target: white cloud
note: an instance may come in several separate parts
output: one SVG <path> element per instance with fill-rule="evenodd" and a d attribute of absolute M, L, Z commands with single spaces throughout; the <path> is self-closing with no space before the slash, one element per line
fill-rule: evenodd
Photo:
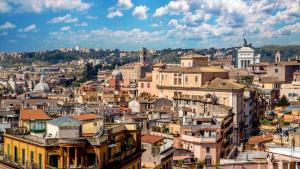
<path fill-rule="evenodd" d="M 9 22 L 5 22 L 4 24 L 0 25 L 0 30 L 11 29 L 16 27 L 16 25 Z"/>
<path fill-rule="evenodd" d="M 159 17 L 164 15 L 167 14 L 167 9 L 165 7 L 161 7 L 157 9 L 156 9 L 155 13 L 152 15 L 155 17 Z"/>
<path fill-rule="evenodd" d="M 187 1 L 183 0 L 179 0 L 177 1 L 171 1 L 166 5 L 157 9 L 156 10 L 154 14 L 153 15 L 154 17 L 158 17 L 168 14 L 168 13 L 177 15 L 178 14 L 182 12 L 185 12 L 189 10 L 189 6 Z"/>
<path fill-rule="evenodd" d="M 71 17 L 73 16 L 71 14 L 67 14 L 64 16 L 55 17 L 48 21 L 48 23 L 71 23 L 76 22 L 79 20 L 75 17 Z"/>
<path fill-rule="evenodd" d="M 74 25 L 80 27 L 84 27 L 88 26 L 88 23 L 84 22 L 80 23 L 78 23 Z"/>
<path fill-rule="evenodd" d="M 27 32 L 25 33 L 30 32 L 37 32 L 38 30 L 37 26 L 35 25 L 37 24 L 32 24 L 28 26 L 27 27 L 18 29 L 18 32 Z"/>
<path fill-rule="evenodd" d="M 106 28 L 99 29 L 95 29 L 90 31 L 80 30 L 73 32 L 65 32 L 67 33 L 59 32 L 53 32 L 49 33 L 50 37 L 50 41 L 47 43 L 58 42 L 54 44 L 60 43 L 66 45 L 66 44 L 70 45 L 74 45 L 80 43 L 84 43 L 87 45 L 94 46 L 97 42 L 97 44 L 101 43 L 102 47 L 117 48 L 124 48 L 132 46 L 136 46 L 140 47 L 144 45 L 148 46 L 153 45 L 157 45 L 160 43 L 156 43 L 164 41 L 164 33 L 160 31 L 149 32 L 147 31 L 143 31 L 140 29 L 133 29 L 128 31 L 122 30 L 114 30 Z"/>
<path fill-rule="evenodd" d="M 0 36 L 7 36 L 9 34 L 5 31 L 1 32 L 0 31 Z"/>
<path fill-rule="evenodd" d="M 159 23 L 154 23 L 150 25 L 150 26 L 154 28 L 163 26 L 163 22 L 161 21 L 157 22 Z"/>
<path fill-rule="evenodd" d="M 116 5 L 109 8 L 108 8 L 107 12 L 108 10 L 107 18 L 111 19 L 115 17 L 121 17 L 123 16 L 123 12 L 121 11 L 127 10 L 133 7 L 134 5 L 131 0 L 118 0 L 118 3 Z"/>
<path fill-rule="evenodd" d="M 118 6 L 122 8 L 129 9 L 133 7 L 134 6 L 132 2 L 130 1 L 132 0 L 118 0 Z"/>
<path fill-rule="evenodd" d="M 11 11 L 11 6 L 8 4 L 9 3 L 4 0 L 0 0 L 0 13 L 6 13 Z"/>
<path fill-rule="evenodd" d="M 96 16 L 91 15 L 87 15 L 86 18 L 89 19 L 98 19 L 98 17 Z"/>
<path fill-rule="evenodd" d="M 175 19 L 171 19 L 168 23 L 168 25 L 172 26 L 176 26 L 174 27 L 178 26 L 178 21 Z"/>
<path fill-rule="evenodd" d="M 142 6 L 143 5 L 139 6 L 136 6 L 133 11 L 132 14 L 134 16 L 141 20 L 143 20 L 147 19 L 148 15 L 147 16 L 147 11 L 150 9 L 146 6 Z"/>
<path fill-rule="evenodd" d="M 300 23 L 294 23 L 296 24 L 287 25 L 275 31 L 270 33 L 269 35 L 270 37 L 283 36 L 288 36 L 292 34 L 293 33 L 300 33 Z"/>
<path fill-rule="evenodd" d="M 252 0 L 185 0 L 173 0 L 162 6 L 157 8 L 152 16 L 157 17 L 169 15 L 171 18 L 168 24 L 169 26 L 167 32 L 168 38 L 175 37 L 180 40 L 196 40 L 203 43 L 208 42 L 210 43 L 215 40 L 221 42 L 225 42 L 229 40 L 234 43 L 232 39 L 241 39 L 244 37 L 250 37 L 258 41 L 265 40 L 265 37 L 271 38 L 277 35 L 280 36 L 289 36 L 293 34 L 299 33 L 299 26 L 296 24 L 300 22 L 300 0 L 262 0 L 258 1 Z M 282 24 L 287 26 L 280 28 Z M 175 17 L 171 16 L 173 15 L 178 15 Z"/>
<path fill-rule="evenodd" d="M 109 8 L 108 11 L 107 18 L 111 19 L 115 17 L 122 17 L 123 15 L 123 14 L 120 10 L 116 9 L 113 7 L 111 8 Z"/>
<path fill-rule="evenodd" d="M 82 0 L 13 0 L 15 1 L 11 1 L 10 3 L 15 5 L 18 11 L 31 12 L 39 13 L 45 10 L 49 9 L 54 11 L 61 10 L 72 10 L 83 11 L 88 9 L 91 7 L 92 3 L 83 2 Z"/>
<path fill-rule="evenodd" d="M 70 31 L 71 29 L 71 27 L 69 26 L 63 26 L 65 27 L 61 27 L 60 31 Z"/>

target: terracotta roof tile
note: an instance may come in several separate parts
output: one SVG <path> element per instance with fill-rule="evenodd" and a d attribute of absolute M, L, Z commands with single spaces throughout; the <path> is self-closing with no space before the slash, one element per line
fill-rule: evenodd
<path fill-rule="evenodd" d="M 20 116 L 21 120 L 49 120 L 51 119 L 43 110 L 39 109 L 22 109 L 20 113 Z"/>
<path fill-rule="evenodd" d="M 145 134 L 147 135 L 143 135 L 141 138 L 142 142 L 144 142 L 152 144 L 156 143 L 162 140 L 163 140 L 164 137 L 160 136 L 151 135 Z"/>
<path fill-rule="evenodd" d="M 251 137 L 250 138 L 248 141 L 249 144 L 255 144 L 264 142 L 268 142 L 273 140 L 273 135 L 272 133 L 268 133 L 264 135 L 255 136 Z"/>
<path fill-rule="evenodd" d="M 95 114 L 89 113 L 87 114 L 83 114 L 76 116 L 74 116 L 74 118 L 81 121 L 88 120 L 92 120 L 97 118 L 97 115 Z"/>

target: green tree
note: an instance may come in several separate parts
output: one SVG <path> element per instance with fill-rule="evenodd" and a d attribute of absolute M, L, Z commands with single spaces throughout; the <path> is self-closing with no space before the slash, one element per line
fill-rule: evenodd
<path fill-rule="evenodd" d="M 91 63 L 87 63 L 85 66 L 82 77 L 82 81 L 95 80 L 96 80 L 98 71 L 101 67 L 101 65 L 97 65 L 93 66 Z"/>
<path fill-rule="evenodd" d="M 285 95 L 283 95 L 279 100 L 277 104 L 277 106 L 288 106 L 289 104 L 289 102 Z"/>

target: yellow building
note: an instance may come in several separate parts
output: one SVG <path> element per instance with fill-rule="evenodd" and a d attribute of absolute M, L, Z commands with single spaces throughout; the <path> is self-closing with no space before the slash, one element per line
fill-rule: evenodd
<path fill-rule="evenodd" d="M 102 132 L 94 133 L 94 135 L 89 137 L 85 136 L 83 132 L 77 138 L 71 138 L 53 137 L 47 133 L 44 137 L 37 137 L 39 136 L 29 134 L 28 130 L 24 128 L 15 128 L 7 129 L 4 135 L 4 153 L 6 162 L 16 164 L 21 167 L 35 166 L 38 168 L 84 168 L 88 167 L 107 168 L 112 168 L 110 169 L 119 168 L 130 169 L 134 168 L 138 169 L 141 168 L 141 157 L 142 153 L 141 144 L 141 135 L 140 128 L 135 124 L 106 124 L 103 128 Z M 63 131 L 72 128 L 72 126 L 61 125 L 59 133 L 63 133 Z M 63 120 L 56 120 L 56 122 L 60 122 Z"/>

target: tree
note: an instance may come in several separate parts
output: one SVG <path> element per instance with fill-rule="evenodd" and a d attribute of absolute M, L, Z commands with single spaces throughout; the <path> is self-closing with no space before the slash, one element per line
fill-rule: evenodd
<path fill-rule="evenodd" d="M 300 102 L 300 95 L 297 99 L 298 102 Z"/>
<path fill-rule="evenodd" d="M 283 95 L 279 100 L 277 104 L 277 106 L 288 106 L 289 104 L 289 102 L 285 95 Z"/>
<path fill-rule="evenodd" d="M 87 63 L 85 66 L 82 77 L 82 81 L 95 80 L 96 80 L 98 71 L 101 67 L 101 65 L 97 65 L 93 66 L 91 63 Z"/>

